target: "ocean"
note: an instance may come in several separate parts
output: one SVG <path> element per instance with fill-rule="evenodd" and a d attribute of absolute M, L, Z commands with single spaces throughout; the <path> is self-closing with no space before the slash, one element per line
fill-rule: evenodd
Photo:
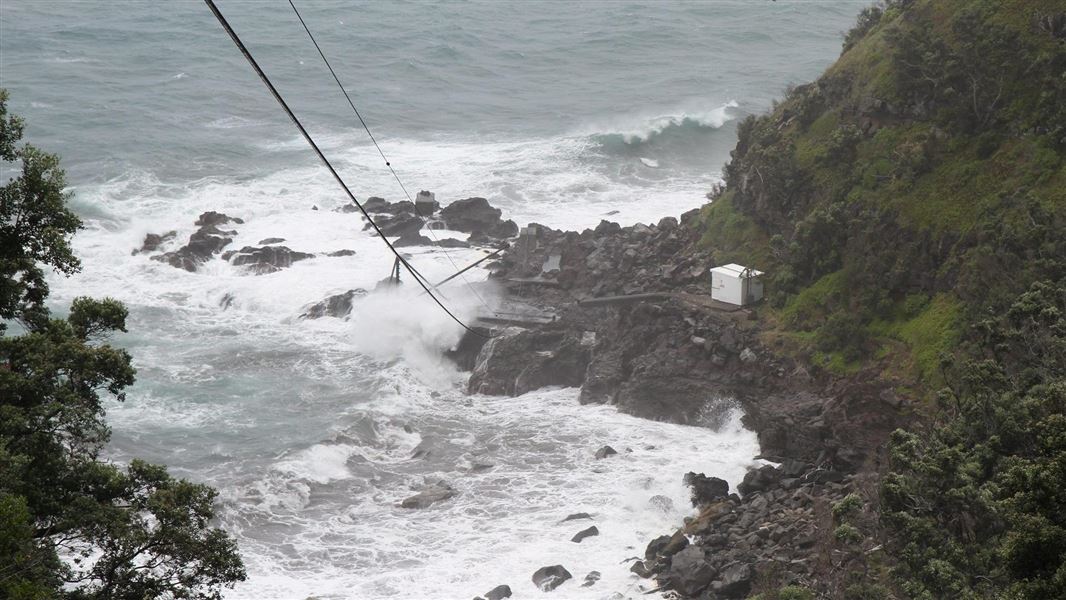
<path fill-rule="evenodd" d="M 8 0 L 0 4 L 0 85 L 10 91 L 9 109 L 27 119 L 26 140 L 61 156 L 84 228 L 73 241 L 84 270 L 72 278 L 51 277 L 53 308 L 61 314 L 76 295 L 112 296 L 130 307 L 129 332 L 112 339 L 132 352 L 139 379 L 124 403 L 107 402 L 114 434 L 107 455 L 117 462 L 139 457 L 168 464 L 175 475 L 211 484 L 220 491 L 220 524 L 237 538 L 250 578 L 225 595 L 233 599 L 471 598 L 499 584 L 510 584 L 516 598 L 542 597 L 529 578 L 541 565 L 562 564 L 576 576 L 554 595 L 576 599 L 635 597 L 648 582 L 630 575 L 626 561 L 693 512 L 680 479 L 690 469 L 737 483 L 759 450 L 736 412 L 723 424 L 679 425 L 635 419 L 606 406 L 579 406 L 575 389 L 545 389 L 513 398 L 466 396 L 464 375 L 440 357 L 462 332 L 423 296 L 371 296 L 357 304 L 351 319 L 301 320 L 305 306 L 335 292 L 373 285 L 387 274 L 392 262 L 381 242 L 364 233 L 359 216 L 331 211 L 347 201 L 201 2 L 61 2 Z M 866 2 L 302 2 L 296 2 L 408 190 L 432 190 L 443 204 L 470 196 L 485 196 L 509 218 L 563 228 L 594 227 L 603 217 L 629 225 L 679 214 L 703 203 L 729 156 L 739 119 L 767 109 L 788 84 L 812 80 L 838 55 L 842 36 Z M 224 0 L 221 9 L 361 200 L 373 194 L 397 201 L 403 196 L 285 1 Z M 271 275 L 252 276 L 218 259 L 192 274 L 132 253 L 147 233 L 175 230 L 186 240 L 198 215 L 209 209 L 242 218 L 232 248 L 279 236 L 294 250 L 318 253 L 350 248 L 354 256 L 313 258 Z M 433 279 L 444 278 L 479 252 L 411 247 L 412 262 Z M 400 509 L 398 502 L 437 478 L 459 490 L 457 498 L 422 510 Z M 588 523 L 559 521 L 572 512 L 591 512 L 601 535 L 576 544 L 568 540 Z M 475 309 L 461 284 L 444 298 L 462 317 Z M 607 443 L 621 453 L 597 462 L 592 453 Z M 578 584 L 593 569 L 603 578 L 590 588 Z"/>

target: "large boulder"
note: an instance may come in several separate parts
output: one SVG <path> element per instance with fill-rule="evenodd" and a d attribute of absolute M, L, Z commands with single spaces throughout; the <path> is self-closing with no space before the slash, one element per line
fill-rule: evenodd
<path fill-rule="evenodd" d="M 697 596 L 707 588 L 715 578 L 716 571 L 706 560 L 703 550 L 698 546 L 689 546 L 673 556 L 670 567 L 665 578 L 670 588 L 685 596 Z"/>
<path fill-rule="evenodd" d="M 242 219 L 230 216 L 214 211 L 208 211 L 200 215 L 194 224 L 197 226 L 215 226 L 230 223 L 241 224 L 245 223 Z"/>
<path fill-rule="evenodd" d="M 420 218 L 410 213 L 401 213 L 394 216 L 380 218 L 375 220 L 378 227 L 386 237 L 391 237 L 395 236 L 404 237 L 417 236 L 423 227 L 425 222 Z M 368 223 L 364 229 L 368 229 L 372 226 Z"/>
<path fill-rule="evenodd" d="M 571 539 L 572 542 L 579 543 L 586 538 L 600 535 L 597 527 L 591 526 L 575 534 Z"/>
<path fill-rule="evenodd" d="M 491 206 L 485 198 L 475 197 L 456 201 L 441 210 L 440 216 L 446 223 L 449 229 L 460 231 L 491 238 L 507 238 L 516 236 L 518 232 L 518 227 L 512 220 L 505 221 L 501 219 L 502 211 Z"/>
<path fill-rule="evenodd" d="M 723 597 L 733 599 L 745 598 L 749 593 L 753 576 L 753 569 L 748 563 L 738 563 L 726 568 L 723 572 L 721 578 L 712 584 L 712 589 L 718 594 Z"/>
<path fill-rule="evenodd" d="M 237 251 L 226 252 L 221 257 L 236 266 L 244 266 L 257 275 L 272 273 L 291 266 L 293 262 L 313 258 L 314 254 L 305 253 L 292 250 L 285 246 L 272 246 L 256 247 L 246 246 Z"/>
<path fill-rule="evenodd" d="M 783 473 L 778 469 L 771 465 L 765 465 L 757 469 L 749 470 L 745 475 L 742 482 L 738 486 L 738 490 L 741 494 L 746 495 L 755 492 L 762 492 L 776 485 L 782 479 Z"/>
<path fill-rule="evenodd" d="M 728 497 L 729 491 L 729 487 L 728 482 L 716 477 L 708 477 L 701 473 L 688 472 L 684 475 L 683 483 L 691 488 L 691 499 L 693 506 L 698 508 L 703 506 L 708 505 Z"/>
<path fill-rule="evenodd" d="M 328 316 L 339 318 L 346 318 L 352 310 L 354 299 L 360 297 L 367 295 L 367 291 L 360 288 L 356 288 L 342 293 L 330 296 L 323 300 L 310 306 L 301 314 L 301 318 L 308 319 L 316 319 Z"/>
<path fill-rule="evenodd" d="M 605 445 L 597 450 L 594 455 L 595 458 L 599 460 L 607 458 L 614 455 L 619 453 L 609 445 Z"/>
<path fill-rule="evenodd" d="M 652 561 L 662 557 L 670 557 L 678 553 L 689 545 L 688 539 L 683 530 L 680 529 L 672 535 L 663 535 L 653 540 L 648 545 L 645 551 L 645 560 Z"/>
<path fill-rule="evenodd" d="M 540 590 L 545 592 L 554 590 L 566 581 L 572 578 L 572 575 L 561 565 L 541 567 L 532 576 L 532 581 Z"/>
<path fill-rule="evenodd" d="M 437 481 L 427 485 L 418 493 L 403 500 L 401 504 L 401 508 L 416 509 L 424 509 L 435 503 L 447 500 L 457 495 L 458 492 L 448 484 L 442 481 Z"/>
<path fill-rule="evenodd" d="M 468 392 L 495 395 L 519 395 L 529 391 L 552 385 L 575 387 L 581 385 L 589 359 L 589 348 L 581 343 L 580 336 L 571 332 L 528 330 L 516 327 L 510 327 L 503 330 L 483 345 L 478 354 L 468 384 Z"/>

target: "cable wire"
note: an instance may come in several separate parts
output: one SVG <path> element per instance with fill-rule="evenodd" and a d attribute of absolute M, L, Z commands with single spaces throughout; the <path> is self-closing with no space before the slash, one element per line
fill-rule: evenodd
<path fill-rule="evenodd" d="M 360 210 L 389 249 L 423 289 L 448 316 L 470 333 L 484 338 L 489 337 L 468 326 L 447 308 L 432 292 L 421 275 L 396 249 L 388 240 L 373 219 L 354 195 L 295 114 L 283 98 L 212 0 L 203 0 L 240 51 L 314 151 L 350 199 Z"/>
<path fill-rule="evenodd" d="M 424 220 L 428 220 L 426 215 L 422 215 L 410 194 L 383 151 L 380 145 L 368 126 L 345 87 L 342 83 L 327 57 L 292 0 L 287 0 L 291 7 L 328 69 L 337 85 L 340 89 L 389 170 L 403 192 L 408 201 L 412 202 L 415 212 Z M 463 275 L 461 278 L 471 291 L 485 307 L 491 309 L 484 299 Z M 456 271 L 461 273 L 460 269 L 446 249 L 441 246 L 441 250 Z M 430 227 L 430 234 L 439 244 L 439 239 Z"/>

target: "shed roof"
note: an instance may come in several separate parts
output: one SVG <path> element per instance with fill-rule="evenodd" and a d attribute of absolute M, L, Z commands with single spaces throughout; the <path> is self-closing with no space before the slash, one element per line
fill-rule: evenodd
<path fill-rule="evenodd" d="M 741 265 L 733 263 L 720 266 L 709 269 L 712 272 L 736 278 L 740 278 L 745 270 L 749 270 L 749 277 L 757 277 L 762 275 L 765 273 L 754 269 L 750 269 Z"/>

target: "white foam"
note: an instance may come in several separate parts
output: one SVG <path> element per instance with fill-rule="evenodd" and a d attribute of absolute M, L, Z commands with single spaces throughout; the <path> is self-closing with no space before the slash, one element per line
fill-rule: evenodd
<path fill-rule="evenodd" d="M 629 573 L 625 558 L 641 555 L 649 539 L 675 529 L 692 509 L 680 477 L 689 470 L 721 476 L 736 485 L 758 449 L 754 434 L 741 428 L 737 414 L 719 431 L 647 421 L 624 415 L 607 406 L 579 406 L 574 390 L 545 390 L 513 398 L 476 397 L 467 405 L 455 394 L 421 405 L 422 412 L 468 428 L 446 442 L 460 458 L 454 469 L 425 474 L 425 478 L 443 477 L 460 491 L 460 496 L 425 510 L 401 510 L 394 505 L 413 490 L 406 485 L 390 486 L 370 502 L 339 503 L 325 512 L 334 516 L 321 523 L 307 518 L 308 531 L 284 541 L 300 559 L 289 560 L 290 568 L 281 568 L 279 551 L 256 543 L 249 548 L 250 580 L 226 596 L 233 598 L 288 598 L 313 596 L 327 598 L 469 598 L 502 583 L 510 585 L 517 599 L 542 597 L 529 578 L 540 565 L 563 564 L 576 578 L 554 592 L 567 599 L 604 598 L 612 592 L 638 594 L 652 584 Z M 478 461 L 494 464 L 488 472 L 468 473 L 470 446 L 479 447 Z M 594 449 L 607 443 L 620 450 L 620 455 L 599 462 L 593 458 Z M 593 523 L 601 533 L 578 544 L 569 538 Z M 603 579 L 591 588 L 579 587 L 585 573 L 600 570 Z M 560 522 L 568 513 L 590 512 L 595 520 Z M 662 501 L 649 502 L 654 495 L 670 499 L 662 511 Z"/>

